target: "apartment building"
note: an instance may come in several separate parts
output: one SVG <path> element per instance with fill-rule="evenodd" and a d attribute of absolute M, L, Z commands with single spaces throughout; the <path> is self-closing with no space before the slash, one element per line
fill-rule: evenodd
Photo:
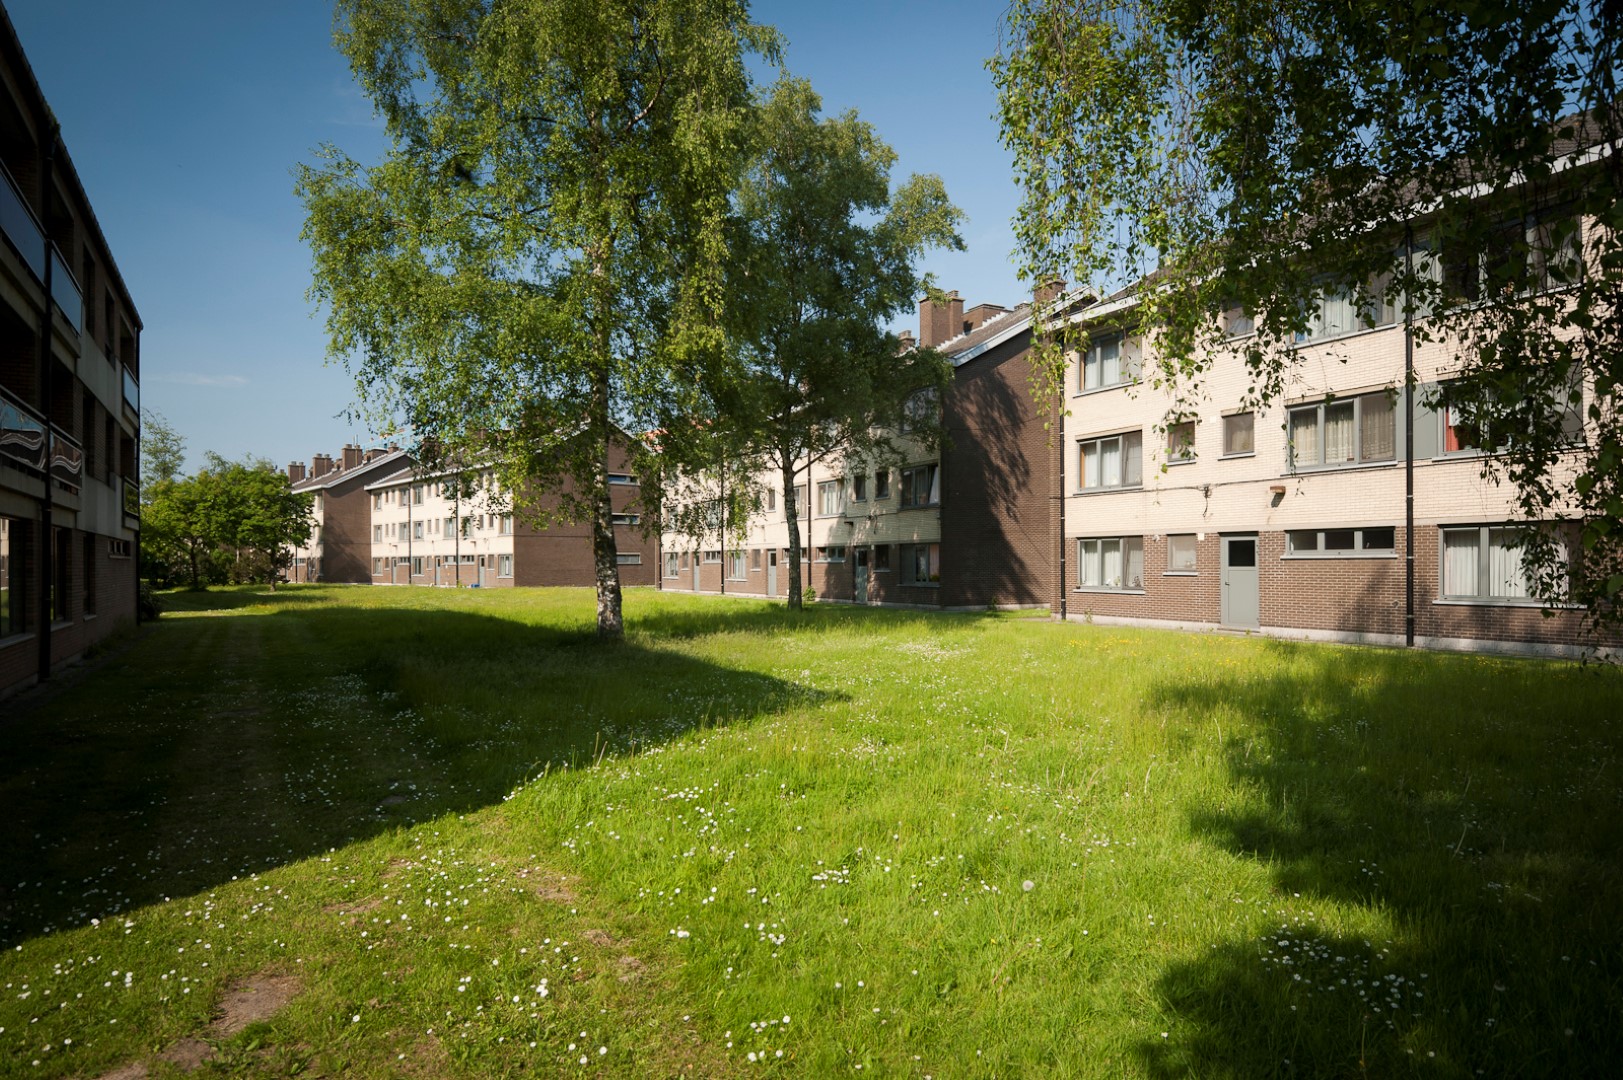
<path fill-rule="evenodd" d="M 921 302 L 918 344 L 939 348 L 952 360 L 954 377 L 939 405 L 947 437 L 939 449 L 905 448 L 897 461 L 821 460 L 801 464 L 797 498 L 803 554 L 803 581 L 826 600 L 953 609 L 1048 607 L 1054 545 L 1052 495 L 1059 461 L 1030 390 L 1030 308 L 982 304 L 966 311 L 962 299 L 953 293 L 944 304 Z M 781 503 L 781 479 L 774 474 L 751 479 L 761 503 L 740 529 L 697 536 L 671 529 L 662 534 L 660 582 L 666 589 L 765 596 L 787 595 L 789 566 L 787 519 Z M 903 335 L 904 349 L 915 344 L 911 334 Z"/>
<path fill-rule="evenodd" d="M 141 322 L 43 95 L 5 10 L 0 8 L 0 251 L 0 696 L 34 683 L 137 617 L 139 383 Z"/>
<path fill-rule="evenodd" d="M 596 576 L 590 525 L 561 523 L 538 529 L 526 522 L 522 513 L 515 514 L 510 500 L 488 496 L 493 484 L 488 473 L 479 475 L 472 494 L 462 492 L 449 474 L 420 470 L 409 459 L 364 487 L 369 514 L 369 581 L 377 584 L 502 587 L 523 586 L 595 586 Z M 629 471 L 628 457 L 621 446 L 611 448 L 609 475 L 619 571 L 623 587 L 655 584 L 657 541 L 642 528 L 639 478 Z"/>
<path fill-rule="evenodd" d="M 1171 415 L 1171 398 L 1139 380 L 1154 347 L 1121 331 L 1135 300 L 1129 295 L 1082 309 L 1091 340 L 1068 368 L 1058 614 L 1071 619 L 1247 630 L 1293 637 L 1404 645 L 1412 612 L 1414 643 L 1429 647 L 1572 652 L 1583 641 L 1581 611 L 1558 610 L 1548 617 L 1530 591 L 1519 548 L 1513 487 L 1484 475 L 1484 451 L 1444 404 L 1440 391 L 1462 366 L 1450 341 L 1414 341 L 1412 356 L 1418 389 L 1405 391 L 1406 326 L 1398 310 L 1359 311 L 1346 294 L 1323 297 L 1301 339 L 1283 399 L 1261 410 L 1243 405 L 1251 380 L 1239 352 L 1252 327 L 1239 312 L 1231 313 L 1226 332 L 1234 345 L 1214 358 L 1203 404 L 1191 414 Z M 1551 402 L 1550 424 L 1581 425 L 1580 404 Z M 1414 500 L 1411 536 L 1405 498 L 1411 461 Z M 1413 409 L 1413 443 L 1406 438 L 1408 410 Z M 1413 538 L 1412 608 L 1408 551 Z"/>
<path fill-rule="evenodd" d="M 313 526 L 309 539 L 295 549 L 288 575 L 290 581 L 307 582 L 367 583 L 371 581 L 371 499 L 365 485 L 399 470 L 410 459 L 396 446 L 365 449 L 352 443 L 343 447 L 338 458 L 323 454 L 314 455 L 308 467 L 302 461 L 289 464 L 287 474 L 294 492 L 313 494 Z"/>

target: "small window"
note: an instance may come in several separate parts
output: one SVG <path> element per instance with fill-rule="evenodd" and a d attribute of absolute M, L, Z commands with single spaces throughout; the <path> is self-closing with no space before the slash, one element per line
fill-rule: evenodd
<path fill-rule="evenodd" d="M 642 555 L 638 552 L 617 552 L 616 557 L 616 561 L 618 565 L 642 565 Z"/>
<path fill-rule="evenodd" d="M 1143 586 L 1143 565 L 1142 538 L 1137 537 L 1083 539 L 1078 541 L 1078 587 L 1108 590 L 1141 590 Z"/>
<path fill-rule="evenodd" d="M 640 515 L 633 513 L 616 513 L 611 515 L 611 520 L 614 525 L 621 526 L 636 526 L 640 524 Z"/>
<path fill-rule="evenodd" d="M 722 561 L 721 556 L 722 552 L 718 549 L 716 550 L 706 550 L 703 554 L 703 561 L 707 564 L 718 564 Z"/>
<path fill-rule="evenodd" d="M 1318 530 L 1292 530 L 1286 533 L 1287 551 L 1288 556 L 1342 558 L 1358 555 L 1390 555 L 1394 553 L 1395 527 L 1378 527 L 1374 528 L 1349 528 Z"/>
<path fill-rule="evenodd" d="M 834 516 L 840 514 L 843 508 L 843 501 L 841 497 L 841 481 L 824 481 L 818 484 L 818 512 L 820 516 Z"/>
<path fill-rule="evenodd" d="M 751 572 L 760 572 L 762 568 L 762 550 L 757 548 L 750 551 Z"/>
<path fill-rule="evenodd" d="M 873 548 L 872 567 L 875 572 L 891 572 L 891 547 L 887 545 L 881 545 Z"/>
<path fill-rule="evenodd" d="M 932 506 L 940 503 L 939 476 L 937 464 L 929 464 L 901 470 L 901 504 L 903 508 Z"/>
<path fill-rule="evenodd" d="M 500 516 L 499 521 L 499 535 L 511 535 L 514 530 L 514 516 L 511 514 L 505 514 Z"/>
<path fill-rule="evenodd" d="M 777 493 L 775 489 L 767 488 L 764 493 L 764 510 L 767 512 L 775 512 L 777 507 Z"/>
<path fill-rule="evenodd" d="M 1093 339 L 1082 359 L 1080 391 L 1090 391 L 1135 382 L 1138 373 L 1132 359 L 1126 353 L 1123 336 L 1115 334 Z"/>
<path fill-rule="evenodd" d="M 413 530 L 412 535 L 414 539 L 424 539 L 424 522 L 418 520 L 413 523 Z"/>
<path fill-rule="evenodd" d="M 936 543 L 904 545 L 902 549 L 904 584 L 919 585 L 929 585 L 938 584 L 940 580 L 940 545 Z"/>
<path fill-rule="evenodd" d="M 608 475 L 608 483 L 611 485 L 636 485 L 637 481 L 634 475 L 624 473 L 610 472 Z"/>
<path fill-rule="evenodd" d="M 875 488 L 874 495 L 875 499 L 888 499 L 891 494 L 891 478 L 889 469 L 880 469 L 875 472 Z"/>
<path fill-rule="evenodd" d="M 513 575 L 513 555 L 509 554 L 499 554 L 496 559 L 497 563 L 497 576 L 503 578 L 511 578 Z"/>
<path fill-rule="evenodd" d="M 868 477 L 864 474 L 858 474 L 852 478 L 852 500 L 860 503 L 868 500 Z"/>
<path fill-rule="evenodd" d="M 735 550 L 728 553 L 728 577 L 732 580 L 747 580 L 746 554 L 740 550 Z"/>
<path fill-rule="evenodd" d="M 1220 315 L 1220 324 L 1225 337 L 1231 339 L 1248 336 L 1255 332 L 1255 320 L 1253 315 L 1238 304 L 1230 304 L 1224 308 Z"/>
<path fill-rule="evenodd" d="M 375 492 L 373 500 L 373 509 L 382 509 L 384 502 L 384 496 L 383 492 Z"/>
<path fill-rule="evenodd" d="M 842 563 L 846 561 L 846 547 L 842 545 L 832 545 L 818 548 L 817 561 L 829 563 Z"/>
<path fill-rule="evenodd" d="M 1170 464 L 1195 461 L 1195 422 L 1190 420 L 1168 425 L 1166 450 L 1167 460 Z"/>
<path fill-rule="evenodd" d="M 1254 453 L 1254 428 L 1255 414 L 1250 412 L 1227 415 L 1223 418 L 1224 436 L 1223 456 L 1236 456 Z"/>
<path fill-rule="evenodd" d="M 680 572 L 680 560 L 677 552 L 666 552 L 664 555 L 664 576 L 667 578 L 674 578 L 678 576 Z"/>
<path fill-rule="evenodd" d="M 1194 534 L 1168 535 L 1167 573 L 1176 574 L 1194 574 L 1197 570 L 1197 553 L 1196 538 Z"/>

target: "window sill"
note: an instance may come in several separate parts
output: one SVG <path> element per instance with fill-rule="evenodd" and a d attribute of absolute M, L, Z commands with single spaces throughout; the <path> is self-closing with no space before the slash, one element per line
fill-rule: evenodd
<path fill-rule="evenodd" d="M 1183 457 L 1185 458 L 1169 459 L 1164 462 L 1166 468 L 1196 464 L 1198 459 L 1194 457 Z"/>
<path fill-rule="evenodd" d="M 1080 586 L 1073 588 L 1073 592 L 1078 593 L 1113 595 L 1147 595 L 1147 591 L 1142 588 L 1120 588 L 1100 586 Z"/>
<path fill-rule="evenodd" d="M 1494 599 L 1448 598 L 1432 600 L 1433 606 L 1448 606 L 1521 609 L 1536 611 L 1546 609 L 1558 611 L 1578 611 L 1585 610 L 1585 605 L 1569 603 L 1547 603 L 1531 599 L 1500 598 Z"/>
<path fill-rule="evenodd" d="M 1199 576 L 1198 571 L 1166 571 L 1160 576 L 1167 577 L 1188 577 L 1190 578 Z"/>
<path fill-rule="evenodd" d="M 1074 491 L 1071 497 L 1086 497 L 1115 494 L 1126 492 L 1140 492 L 1144 490 L 1142 483 L 1138 484 L 1085 489 Z"/>
<path fill-rule="evenodd" d="M 1140 385 L 1139 380 L 1131 380 L 1092 388 L 1085 388 L 1072 393 L 1072 398 L 1078 398 L 1120 390 Z"/>
<path fill-rule="evenodd" d="M 34 639 L 36 635 L 31 631 L 20 631 L 0 638 L 0 649 L 5 649 Z"/>
<path fill-rule="evenodd" d="M 1221 461 L 1232 460 L 1238 460 L 1252 458 L 1256 456 L 1255 451 L 1249 451 L 1222 455 L 1217 459 Z"/>
<path fill-rule="evenodd" d="M 1395 551 L 1338 551 L 1321 553 L 1286 553 L 1281 556 L 1281 561 L 1334 561 L 1351 559 L 1358 560 L 1373 560 L 1394 559 L 1398 557 Z"/>
<path fill-rule="evenodd" d="M 1355 462 L 1343 464 L 1305 466 L 1280 474 L 1280 478 L 1291 478 L 1317 474 L 1327 474 L 1354 472 L 1368 470 L 1394 468 L 1400 463 L 1398 459 L 1367 462 Z"/>
<path fill-rule="evenodd" d="M 939 582 L 906 582 L 901 583 L 903 587 L 916 588 L 921 588 L 938 589 L 940 586 Z"/>
<path fill-rule="evenodd" d="M 909 510 L 924 510 L 939 509 L 941 503 L 932 503 L 928 504 L 904 505 L 899 508 L 904 511 Z"/>

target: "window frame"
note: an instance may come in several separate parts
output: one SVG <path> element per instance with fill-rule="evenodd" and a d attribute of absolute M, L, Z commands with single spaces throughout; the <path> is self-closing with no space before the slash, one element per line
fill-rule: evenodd
<path fill-rule="evenodd" d="M 1167 534 L 1166 567 L 1163 576 L 1194 577 L 1199 575 L 1198 539 L 1196 533 L 1185 533 L 1181 534 Z M 1186 569 L 1180 569 L 1174 564 L 1176 546 L 1174 541 L 1188 540 L 1190 566 Z"/>
<path fill-rule="evenodd" d="M 1100 392 L 1136 384 L 1139 380 L 1138 366 L 1130 362 L 1126 334 L 1120 331 L 1096 335 L 1090 338 L 1087 349 L 1078 359 L 1078 378 L 1076 393 L 1080 395 Z M 1115 348 L 1114 358 L 1116 370 L 1116 381 L 1105 382 L 1106 358 L 1103 348 L 1112 344 Z M 1093 381 L 1089 381 L 1090 369 L 1094 372 Z"/>
<path fill-rule="evenodd" d="M 1140 489 L 1143 485 L 1143 429 L 1131 429 L 1110 434 L 1078 438 L 1076 452 L 1078 485 L 1076 490 L 1081 493 Z M 1102 455 L 1104 443 L 1117 442 L 1119 481 L 1113 484 L 1097 483 L 1090 486 L 1087 482 L 1087 448 L 1091 446 L 1096 448 L 1095 452 Z M 1128 442 L 1129 438 L 1137 440 L 1137 478 L 1128 481 Z"/>
<path fill-rule="evenodd" d="M 1190 418 L 1166 425 L 1166 437 L 1164 449 L 1166 464 L 1170 466 L 1194 463 L 1197 459 L 1196 444 L 1198 425 L 1196 419 Z M 1178 439 L 1178 430 L 1186 428 L 1188 432 L 1187 440 Z"/>
<path fill-rule="evenodd" d="M 817 518 L 838 517 L 843 513 L 844 501 L 844 486 L 843 479 L 834 479 L 817 482 Z"/>
<path fill-rule="evenodd" d="M 664 553 L 663 577 L 667 579 L 674 579 L 680 576 L 679 553 L 674 551 L 669 551 Z"/>
<path fill-rule="evenodd" d="M 1255 457 L 1256 412 L 1252 409 L 1224 414 L 1223 419 L 1223 442 L 1220 460 Z M 1235 450 L 1231 448 L 1234 432 L 1232 423 L 1243 418 L 1248 422 L 1248 441 L 1251 449 L 1243 450 Z"/>
<path fill-rule="evenodd" d="M 840 544 L 819 546 L 816 550 L 815 562 L 831 564 L 841 564 L 847 561 L 848 553 L 848 545 Z"/>
<path fill-rule="evenodd" d="M 875 476 L 875 486 L 874 497 L 875 501 L 889 499 L 892 495 L 890 469 L 876 469 Z"/>
<path fill-rule="evenodd" d="M 1287 471 L 1292 474 L 1395 465 L 1399 459 L 1397 439 L 1397 408 L 1391 392 L 1384 390 L 1346 395 L 1331 395 L 1313 402 L 1306 402 L 1287 407 L 1285 432 L 1286 437 Z M 1388 456 L 1376 458 L 1364 457 L 1364 402 L 1378 398 L 1386 399 L 1391 432 L 1390 440 L 1391 452 Z M 1353 455 L 1349 460 L 1325 461 L 1327 440 L 1325 436 L 1327 410 L 1348 405 L 1352 406 L 1351 430 Z M 1297 415 L 1314 412 L 1315 443 L 1319 461 L 1312 463 L 1299 463 L 1295 435 L 1294 421 Z"/>
<path fill-rule="evenodd" d="M 901 545 L 902 578 L 899 584 L 914 587 L 938 588 L 940 584 L 940 541 L 934 542 L 920 542 Z M 927 570 L 925 579 L 920 580 L 917 575 L 917 554 L 920 549 L 925 549 Z"/>
<path fill-rule="evenodd" d="M 901 470 L 898 488 L 901 509 L 923 509 L 940 506 L 939 462 L 930 462 L 907 467 Z M 916 501 L 916 489 L 920 486 L 913 479 L 914 475 L 923 473 L 927 481 L 923 485 L 925 490 L 924 501 Z"/>
<path fill-rule="evenodd" d="M 1396 526 L 1334 526 L 1325 528 L 1285 529 L 1285 546 L 1281 558 L 1286 560 L 1397 559 Z M 1366 547 L 1366 532 L 1376 532 L 1388 531 L 1393 534 L 1391 547 Z M 1331 549 L 1326 546 L 1327 533 L 1352 533 L 1352 547 Z M 1314 548 L 1298 548 L 1299 538 L 1308 534 L 1314 534 Z"/>
<path fill-rule="evenodd" d="M 1143 536 L 1112 536 L 1076 537 L 1076 585 L 1072 591 L 1141 594 L 1146 592 L 1144 581 Z M 1105 583 L 1105 551 L 1108 544 L 1115 544 L 1118 558 L 1118 584 Z M 1129 560 L 1129 552 L 1136 547 L 1138 554 L 1136 580 L 1130 576 L 1132 564 Z M 1093 570 L 1098 570 L 1094 580 L 1089 582 L 1088 577 Z M 1086 550 L 1089 545 L 1095 546 L 1091 557 Z"/>
<path fill-rule="evenodd" d="M 1492 580 L 1492 555 L 1496 539 L 1505 534 L 1518 534 L 1537 527 L 1535 523 L 1493 522 L 1478 524 L 1438 526 L 1437 604 L 1529 608 L 1535 609 L 1580 607 L 1557 600 L 1545 600 L 1526 591 L 1522 596 L 1495 595 Z M 1452 534 L 1476 534 L 1475 591 L 1469 593 L 1449 592 L 1448 535 Z M 1529 590 L 1531 586 L 1524 562 L 1519 566 L 1523 590 Z M 1561 546 L 1570 562 L 1570 549 L 1563 542 Z"/>

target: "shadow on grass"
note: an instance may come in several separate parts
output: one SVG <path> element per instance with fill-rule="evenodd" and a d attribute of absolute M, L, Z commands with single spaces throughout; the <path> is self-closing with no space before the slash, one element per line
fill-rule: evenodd
<path fill-rule="evenodd" d="M 770 635 L 858 627 L 868 624 L 890 628 L 914 628 L 935 634 L 953 625 L 955 620 L 976 620 L 988 618 L 988 612 L 932 612 L 849 604 L 815 603 L 796 613 L 780 601 L 739 597 L 697 597 L 673 591 L 669 596 L 692 600 L 688 603 L 676 602 L 627 614 L 628 633 L 635 637 L 647 636 L 660 639 L 682 639 L 721 633 Z"/>
<path fill-rule="evenodd" d="M 1156 989 L 1181 1023 L 1173 1038 L 1141 1048 L 1148 1069 L 1159 1076 L 1614 1075 L 1623 1045 L 1623 865 L 1623 775 L 1616 761 L 1623 692 L 1618 672 L 1532 662 L 1272 644 L 1261 645 L 1268 659 L 1230 675 L 1205 667 L 1161 684 L 1153 703 L 1166 711 L 1220 721 L 1230 783 L 1216 805 L 1191 806 L 1188 819 L 1197 838 L 1268 866 L 1277 901 L 1248 925 L 1261 929 L 1216 943 L 1208 955 L 1167 968 Z"/>
<path fill-rule="evenodd" d="M 697 728 L 745 723 L 830 696 L 790 682 L 632 643 L 604 645 L 574 627 L 533 626 L 468 611 L 304 606 L 295 592 L 251 599 L 276 605 L 262 617 L 162 621 L 129 652 L 87 681 L 3 725 L 8 748 L 0 765 L 0 946 L 198 890 L 420 821 L 492 805 L 528 778 L 651 747 Z M 244 593 L 209 593 L 225 607 L 240 607 Z"/>
<path fill-rule="evenodd" d="M 198 590 L 182 589 L 165 590 L 157 594 L 163 612 L 184 613 L 240 609 L 271 604 L 283 606 L 330 600 L 330 596 L 315 589 L 284 585 L 272 593 L 267 586 L 220 586 Z"/>

